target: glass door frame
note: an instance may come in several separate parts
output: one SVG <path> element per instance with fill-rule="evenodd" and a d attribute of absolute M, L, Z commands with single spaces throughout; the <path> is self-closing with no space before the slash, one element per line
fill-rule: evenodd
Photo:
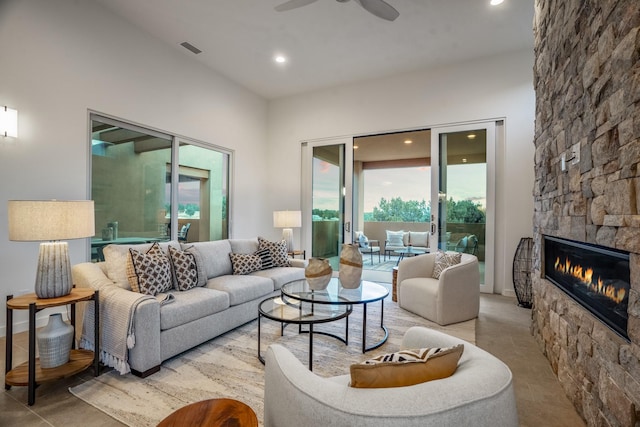
<path fill-rule="evenodd" d="M 439 235 L 440 165 L 440 141 L 441 135 L 445 134 L 483 129 L 486 131 L 486 157 L 487 177 L 485 247 L 485 267 L 484 282 L 480 286 L 480 291 L 484 293 L 493 293 L 494 285 L 495 228 L 495 209 L 496 197 L 495 193 L 496 181 L 496 121 L 482 121 L 446 126 L 431 126 L 431 198 L 432 202 L 431 217 L 431 230 L 430 243 L 432 252 L 436 251 L 440 240 Z"/>
<path fill-rule="evenodd" d="M 344 184 L 342 197 L 344 211 L 340 226 L 342 233 L 342 243 L 352 243 L 353 229 L 352 231 L 353 217 L 353 137 L 339 137 L 315 140 L 302 141 L 301 158 L 302 180 L 301 186 L 302 192 L 301 196 L 302 204 L 301 208 L 302 212 L 301 244 L 310 259 L 312 252 L 312 245 L 313 185 L 313 149 L 317 147 L 336 145 L 344 145 L 344 166 L 342 171 Z"/>

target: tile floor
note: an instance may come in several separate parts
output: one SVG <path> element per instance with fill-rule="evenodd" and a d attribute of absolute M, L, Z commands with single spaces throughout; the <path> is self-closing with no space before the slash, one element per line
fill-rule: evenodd
<path fill-rule="evenodd" d="M 520 426 L 575 427 L 584 424 L 564 394 L 549 365 L 529 332 L 530 311 L 516 306 L 515 299 L 496 295 L 481 295 L 481 311 L 477 325 L 477 344 L 503 360 L 513 371 Z M 71 378 L 41 385 L 36 391 L 36 404 L 32 407 L 26 406 L 27 392 L 26 387 L 15 387 L 0 394 L 0 426 L 18 426 L 22 427 L 41 426 L 63 426 L 67 427 L 82 426 L 121 426 L 122 424 L 71 395 L 68 388 L 91 377 L 93 373 L 89 370 Z M 27 360 L 27 333 L 21 333 L 14 336 L 14 364 Z M 0 361 L 5 365 L 5 338 L 0 338 Z M 4 383 L 4 368 L 1 374 Z"/>

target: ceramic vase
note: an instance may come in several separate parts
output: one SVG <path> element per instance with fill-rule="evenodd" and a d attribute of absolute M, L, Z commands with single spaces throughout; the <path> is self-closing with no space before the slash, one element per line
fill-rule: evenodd
<path fill-rule="evenodd" d="M 305 270 L 305 277 L 311 290 L 322 290 L 326 288 L 332 276 L 332 268 L 327 259 L 317 258 L 311 258 Z"/>
<path fill-rule="evenodd" d="M 362 273 L 362 255 L 357 244 L 343 244 L 340 258 L 339 279 L 342 287 L 349 289 L 355 289 L 360 286 Z"/>
<path fill-rule="evenodd" d="M 40 362 L 41 368 L 52 368 L 60 366 L 68 362 L 72 345 L 74 327 L 64 322 L 60 313 L 50 315 L 48 324 L 38 332 L 37 336 Z"/>

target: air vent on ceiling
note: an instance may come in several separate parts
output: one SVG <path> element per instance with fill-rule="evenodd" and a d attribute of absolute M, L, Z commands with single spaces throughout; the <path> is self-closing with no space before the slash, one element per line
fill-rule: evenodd
<path fill-rule="evenodd" d="M 198 54 L 202 52 L 202 51 L 191 44 L 185 41 L 186 42 L 181 43 L 181 47 L 182 46 L 188 50 L 195 54 Z"/>

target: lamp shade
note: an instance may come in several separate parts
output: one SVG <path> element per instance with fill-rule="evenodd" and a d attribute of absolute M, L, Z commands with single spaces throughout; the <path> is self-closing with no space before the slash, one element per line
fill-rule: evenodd
<path fill-rule="evenodd" d="M 49 241 L 74 239 L 90 237 L 95 234 L 94 215 L 94 202 L 90 200 L 72 201 L 50 200 L 9 200 L 8 205 L 9 239 L 13 241 Z"/>
<path fill-rule="evenodd" d="M 274 211 L 273 214 L 274 228 L 297 228 L 301 227 L 301 211 Z"/>

